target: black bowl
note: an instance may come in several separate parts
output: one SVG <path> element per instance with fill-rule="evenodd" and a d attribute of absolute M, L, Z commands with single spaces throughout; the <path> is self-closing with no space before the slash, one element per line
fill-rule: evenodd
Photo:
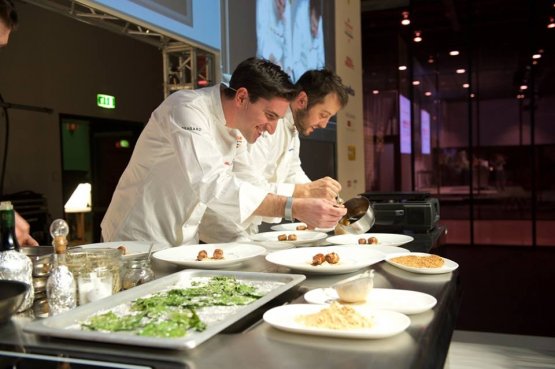
<path fill-rule="evenodd" d="M 17 281 L 0 280 L 0 324 L 10 320 L 11 316 L 15 313 L 20 306 L 24 299 L 26 293 L 29 288 L 29 286 L 25 283 Z"/>

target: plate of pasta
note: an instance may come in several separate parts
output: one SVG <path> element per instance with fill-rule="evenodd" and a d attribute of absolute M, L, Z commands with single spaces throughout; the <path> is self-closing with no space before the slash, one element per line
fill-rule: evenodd
<path fill-rule="evenodd" d="M 375 339 L 384 338 L 396 335 L 404 331 L 411 323 L 410 318 L 402 313 L 384 310 L 372 310 L 365 308 L 342 305 L 336 303 L 328 306 L 311 304 L 294 304 L 278 306 L 266 312 L 263 316 L 265 322 L 278 329 L 290 332 L 324 336 L 361 339 Z"/>

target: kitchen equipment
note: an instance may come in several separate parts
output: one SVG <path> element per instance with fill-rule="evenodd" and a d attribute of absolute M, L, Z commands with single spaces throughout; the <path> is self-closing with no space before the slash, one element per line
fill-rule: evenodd
<path fill-rule="evenodd" d="M 29 288 L 28 284 L 18 281 L 4 280 L 0 280 L 0 324 L 1 324 L 9 320 L 11 317 L 17 310 L 22 303 L 27 292 Z"/>
<path fill-rule="evenodd" d="M 52 267 L 52 255 L 54 251 L 52 246 L 25 246 L 21 248 L 21 252 L 28 256 L 31 260 L 33 264 L 32 272 L 33 278 L 38 277 L 47 277 L 49 274 Z"/>
<path fill-rule="evenodd" d="M 374 212 L 370 203 L 366 197 L 356 197 L 347 201 L 343 204 L 347 209 L 347 213 L 339 222 L 335 229 L 335 234 L 361 234 L 366 232 L 374 225 L 375 219 Z"/>
<path fill-rule="evenodd" d="M 77 248 L 67 250 L 66 261 L 69 268 L 78 282 L 77 287 L 77 293 L 79 296 L 79 276 L 86 275 L 90 278 L 91 273 L 99 273 L 106 268 L 112 275 L 112 293 L 118 293 L 121 289 L 121 280 L 120 271 L 122 267 L 122 257 L 120 251 L 115 248 L 94 248 L 88 249 Z"/>
<path fill-rule="evenodd" d="M 187 269 L 119 293 L 104 299 L 80 306 L 70 311 L 42 320 L 35 321 L 25 326 L 25 331 L 41 335 L 128 345 L 152 347 L 174 350 L 179 349 L 191 349 L 199 345 L 224 329 L 239 321 L 279 296 L 304 280 L 306 276 L 293 274 L 228 271 L 214 271 Z M 198 310 L 200 317 L 205 316 L 208 321 L 206 330 L 199 332 L 188 332 L 187 336 L 176 338 L 162 338 L 142 336 L 125 333 L 93 331 L 81 329 L 75 322 L 82 322 L 99 312 L 108 310 L 119 306 L 128 304 L 132 301 L 152 294 L 176 287 L 181 288 L 186 288 L 194 282 L 208 279 L 217 276 L 225 276 L 234 277 L 241 282 L 249 283 L 265 293 L 262 297 L 246 305 L 238 306 L 228 306 L 206 307 L 207 311 Z"/>
<path fill-rule="evenodd" d="M 375 217 L 375 224 L 373 228 L 373 232 L 391 232 L 391 233 L 408 231 L 419 232 L 427 232 L 431 230 L 436 226 L 440 219 L 439 208 L 439 202 L 437 198 L 432 198 L 429 193 L 415 192 L 402 192 L 384 193 L 369 192 L 360 194 L 369 200 L 374 211 Z"/>

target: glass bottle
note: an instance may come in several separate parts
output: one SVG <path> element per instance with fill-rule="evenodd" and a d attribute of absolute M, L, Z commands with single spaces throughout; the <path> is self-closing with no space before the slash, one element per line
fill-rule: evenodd
<path fill-rule="evenodd" d="M 155 275 L 150 265 L 150 261 L 147 257 L 147 259 L 133 259 L 129 261 L 126 265 L 126 269 L 125 273 L 123 277 L 123 288 L 128 289 L 148 282 L 154 279 Z"/>
<path fill-rule="evenodd" d="M 32 262 L 27 256 L 20 252 L 20 247 L 18 243 L 15 231 L 15 215 L 11 201 L 0 202 L 0 279 L 5 280 L 14 280 L 23 282 L 28 284 L 29 288 L 21 305 L 18 310 L 20 312 L 32 307 L 34 296 L 34 291 L 32 277 Z"/>
<path fill-rule="evenodd" d="M 62 219 L 57 219 L 50 225 L 50 232 L 53 238 L 53 244 L 55 252 L 54 261 L 54 266 L 48 278 L 46 287 L 47 297 L 49 308 L 49 315 L 55 315 L 76 307 L 76 286 L 74 277 L 72 273 L 68 268 L 66 263 L 67 235 L 69 232 L 69 225 Z"/>

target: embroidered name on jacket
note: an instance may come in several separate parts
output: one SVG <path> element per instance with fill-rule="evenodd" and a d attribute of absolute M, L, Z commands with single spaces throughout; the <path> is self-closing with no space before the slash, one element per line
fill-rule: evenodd
<path fill-rule="evenodd" d="M 181 126 L 182 129 L 190 131 L 199 131 L 199 133 L 202 129 L 199 127 L 193 127 Z"/>

